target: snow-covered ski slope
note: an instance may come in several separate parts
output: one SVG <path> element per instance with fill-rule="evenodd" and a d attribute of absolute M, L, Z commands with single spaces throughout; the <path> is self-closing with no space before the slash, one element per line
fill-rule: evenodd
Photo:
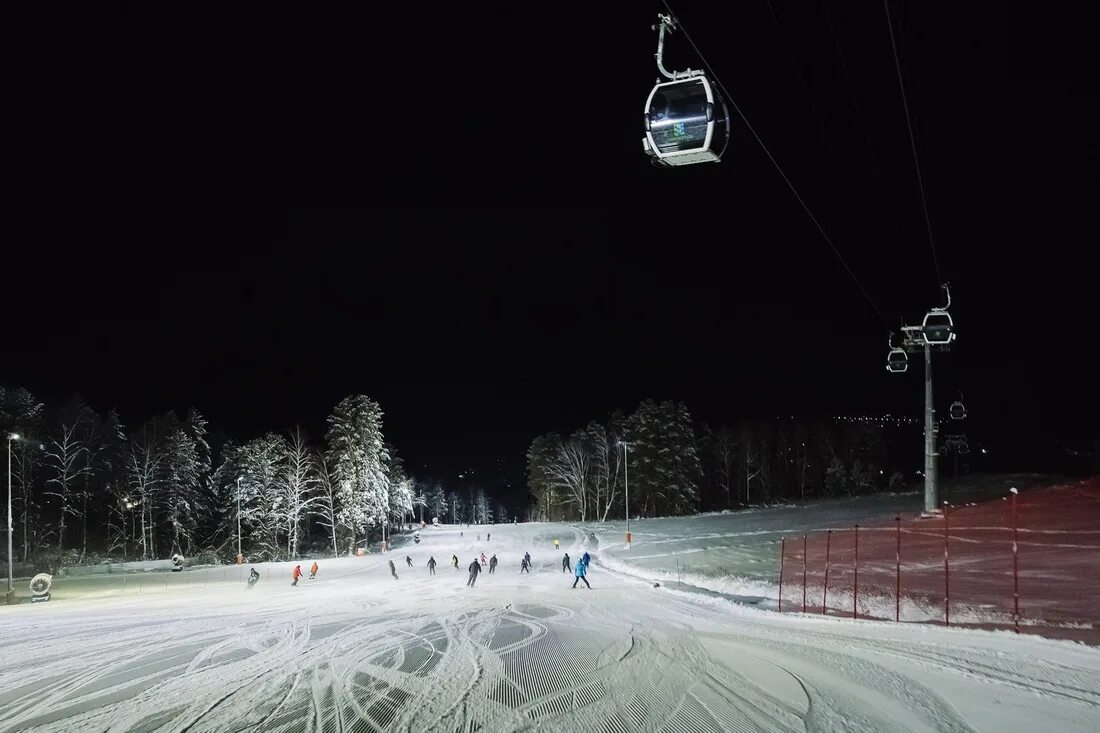
<path fill-rule="evenodd" d="M 0 730 L 111 731 L 443 731 L 471 730 L 656 731 L 1100 731 L 1100 650 L 1085 645 L 1014 634 L 772 613 L 721 598 L 669 589 L 608 569 L 595 548 L 589 577 L 594 589 L 575 589 L 550 541 L 556 536 L 574 559 L 583 552 L 589 531 L 550 523 L 461 528 L 427 528 L 418 547 L 409 542 L 386 555 L 321 561 L 318 578 L 290 588 L 290 565 L 257 566 L 264 577 L 251 591 L 243 585 L 247 568 L 189 570 L 164 579 L 110 576 L 57 581 L 54 601 L 0 609 L 4 640 L 0 663 Z M 498 554 L 500 567 L 466 588 L 466 566 L 481 551 Z M 652 523 L 632 552 L 659 545 L 660 529 Z M 533 556 L 533 572 L 518 572 L 524 550 Z M 431 553 L 440 564 L 433 578 L 424 565 Z M 389 559 L 396 563 L 399 580 L 389 577 Z M 458 553 L 460 569 L 449 567 L 451 552 Z"/>

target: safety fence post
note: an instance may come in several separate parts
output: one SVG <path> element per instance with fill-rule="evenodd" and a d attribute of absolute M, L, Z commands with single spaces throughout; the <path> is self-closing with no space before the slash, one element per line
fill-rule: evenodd
<path fill-rule="evenodd" d="M 944 570 L 945 592 L 945 626 L 949 626 L 949 605 L 950 601 L 949 590 L 949 502 L 944 502 L 944 509 L 943 513 L 944 521 Z"/>
<path fill-rule="evenodd" d="M 858 600 L 858 534 L 859 524 L 854 525 L 854 563 L 853 586 L 853 619 L 857 618 Z"/>
<path fill-rule="evenodd" d="M 807 535 L 804 534 L 803 539 L 803 605 L 802 612 L 806 614 L 807 606 Z"/>
<path fill-rule="evenodd" d="M 896 599 L 895 620 L 897 623 L 900 619 L 900 553 L 901 547 L 900 516 L 895 517 L 896 531 L 896 590 L 895 595 Z"/>
<path fill-rule="evenodd" d="M 1018 572 L 1017 511 L 1017 499 L 1018 491 L 1014 486 L 1010 489 L 1012 496 L 1011 503 L 1011 507 L 1013 534 L 1012 546 L 1013 562 L 1013 585 L 1014 607 L 1014 627 L 1017 634 L 1019 633 L 1019 623 L 1020 619 L 1019 606 Z"/>
<path fill-rule="evenodd" d="M 779 581 L 778 609 L 781 613 L 782 607 L 782 597 L 783 575 L 784 566 L 785 544 L 785 538 L 781 538 L 780 564 Z"/>
<path fill-rule="evenodd" d="M 823 591 L 822 612 L 823 616 L 826 612 L 827 604 L 827 592 L 829 567 L 830 549 L 832 529 L 828 529 L 826 536 L 826 553 L 825 560 L 824 583 Z"/>

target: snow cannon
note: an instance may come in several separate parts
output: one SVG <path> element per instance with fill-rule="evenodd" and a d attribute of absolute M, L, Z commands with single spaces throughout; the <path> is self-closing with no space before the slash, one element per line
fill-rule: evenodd
<path fill-rule="evenodd" d="M 170 558 L 173 565 L 172 572 L 180 572 L 184 569 L 185 561 L 185 557 L 177 553 L 174 553 Z"/>
<path fill-rule="evenodd" d="M 39 573 L 33 577 L 30 583 L 31 599 L 32 603 L 37 602 L 44 602 L 50 600 L 50 592 L 52 584 L 52 575 L 45 573 Z"/>

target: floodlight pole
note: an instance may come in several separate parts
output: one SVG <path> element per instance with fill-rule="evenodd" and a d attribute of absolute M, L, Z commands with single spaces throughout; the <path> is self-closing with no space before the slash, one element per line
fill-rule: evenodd
<path fill-rule="evenodd" d="M 8 557 L 7 584 L 5 599 L 6 604 L 11 604 L 14 600 L 13 573 L 13 531 L 12 508 L 12 477 L 11 464 L 12 442 L 20 437 L 16 434 L 12 433 L 7 436 L 7 464 L 8 482 L 7 505 L 7 553 Z"/>

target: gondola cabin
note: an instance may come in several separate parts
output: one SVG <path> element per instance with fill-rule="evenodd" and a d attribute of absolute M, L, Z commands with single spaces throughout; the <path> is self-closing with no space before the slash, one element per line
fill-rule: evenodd
<path fill-rule="evenodd" d="M 907 372 L 908 366 L 908 357 L 906 352 L 899 348 L 894 348 L 889 352 L 887 362 L 887 370 L 892 373 L 903 373 Z"/>
<path fill-rule="evenodd" d="M 947 345 L 956 338 L 953 321 L 948 311 L 944 309 L 935 308 L 927 313 L 923 322 L 922 331 L 925 342 L 931 345 Z"/>
<path fill-rule="evenodd" d="M 646 102 L 644 118 L 645 137 L 642 143 L 645 151 L 658 165 L 677 166 L 719 161 L 726 148 L 729 138 L 729 119 L 726 105 L 705 76 L 699 75 L 655 84 Z"/>

